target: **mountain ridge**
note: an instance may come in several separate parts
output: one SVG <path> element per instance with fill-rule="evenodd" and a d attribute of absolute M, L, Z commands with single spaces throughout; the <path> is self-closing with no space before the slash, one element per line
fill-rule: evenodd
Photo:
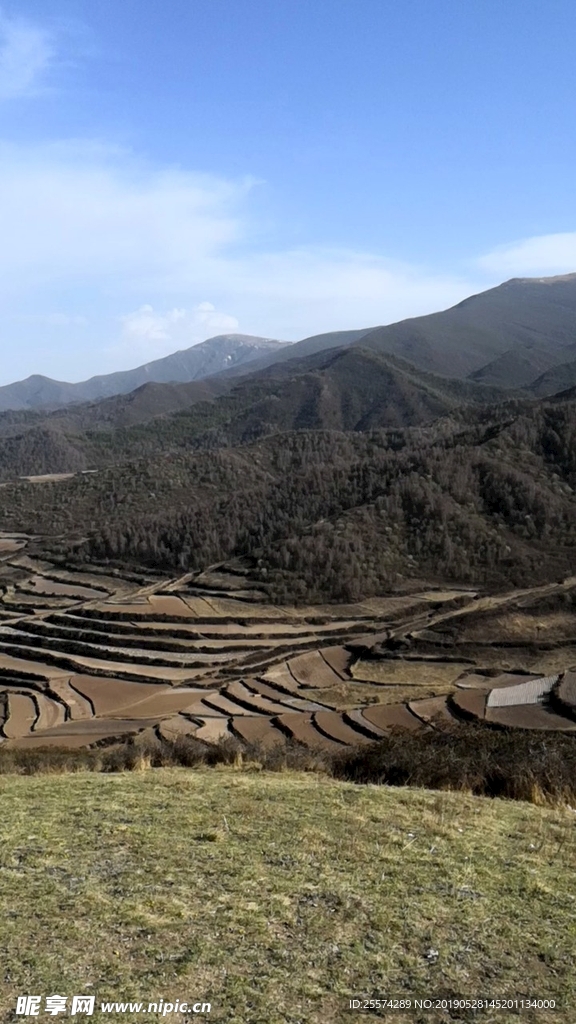
<path fill-rule="evenodd" d="M 214 376 L 231 365 L 246 364 L 266 350 L 277 351 L 291 344 L 272 339 L 240 334 L 217 335 L 198 344 L 129 370 L 95 376 L 77 383 L 60 381 L 41 375 L 32 375 L 24 380 L 0 387 L 0 411 L 51 408 L 59 408 L 76 402 L 93 401 L 131 392 L 147 382 L 162 383 L 189 382 Z"/>
<path fill-rule="evenodd" d="M 277 364 L 236 381 L 213 379 L 185 384 L 148 384 L 127 396 L 117 396 L 97 403 L 58 410 L 47 415 L 27 413 L 24 424 L 17 424 L 22 414 L 3 413 L 0 422 L 0 480 L 22 475 L 57 473 L 100 466 L 143 455 L 154 457 L 159 451 L 220 448 L 245 443 L 267 435 L 294 430 L 331 430 L 360 432 L 373 429 L 423 426 L 466 405 L 478 407 L 507 398 L 508 392 L 473 382 L 442 378 L 420 370 L 397 357 L 356 347 L 326 350 L 307 357 Z M 160 388 L 160 410 L 154 406 Z M 2 432 L 2 419 L 9 421 Z"/>
<path fill-rule="evenodd" d="M 450 377 L 468 377 L 512 349 L 523 350 L 539 345 L 547 351 L 557 349 L 556 356 L 550 365 L 567 361 L 562 350 L 576 341 L 576 273 L 547 279 L 513 279 L 495 287 L 468 297 L 450 309 L 377 328 L 360 340 L 363 346 L 401 356 L 423 369 Z M 505 384 L 509 387 L 523 386 L 526 382 L 512 372 Z"/>
<path fill-rule="evenodd" d="M 508 388 L 527 388 L 545 372 L 570 361 L 576 349 L 576 273 L 548 278 L 513 278 L 494 288 L 471 295 L 449 309 L 377 327 L 328 332 L 290 343 L 240 334 L 222 335 L 133 369 L 94 377 L 74 385 L 37 375 L 0 388 L 0 410 L 58 408 L 77 402 L 94 401 L 130 392 L 148 382 L 173 383 L 218 377 L 228 382 L 260 372 L 272 366 L 339 348 L 361 347 L 406 360 L 421 370 L 454 379 L 472 379 L 478 382 Z"/>

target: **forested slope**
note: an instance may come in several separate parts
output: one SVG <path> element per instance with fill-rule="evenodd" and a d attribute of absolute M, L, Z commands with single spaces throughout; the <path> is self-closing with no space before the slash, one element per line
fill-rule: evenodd
<path fill-rule="evenodd" d="M 468 403 L 475 407 L 499 399 L 505 392 L 468 381 L 456 381 L 420 371 L 403 360 L 359 348 L 331 350 L 271 367 L 231 386 L 218 380 L 177 385 L 148 385 L 131 394 L 41 417 L 28 415 L 19 430 L 18 418 L 24 414 L 8 414 L 4 424 L 5 436 L 0 438 L 0 480 L 23 474 L 52 473 L 102 467 L 116 462 L 181 449 L 223 447 L 250 442 L 275 432 L 297 430 L 346 430 L 361 431 L 383 427 L 402 427 L 425 424 Z"/>
<path fill-rule="evenodd" d="M 210 451 L 175 451 L 119 463 L 91 477 L 81 477 L 54 485 L 8 485 L 0 490 L 0 514 L 6 528 L 58 535 L 62 550 L 75 538 L 85 538 L 75 557 L 185 570 L 240 556 L 252 558 L 255 574 L 274 600 L 351 600 L 379 592 L 410 578 L 504 587 L 542 581 L 576 570 L 576 400 L 507 404 L 440 418 L 432 426 L 368 431 L 364 433 L 302 430 L 273 435 L 247 445 Z"/>

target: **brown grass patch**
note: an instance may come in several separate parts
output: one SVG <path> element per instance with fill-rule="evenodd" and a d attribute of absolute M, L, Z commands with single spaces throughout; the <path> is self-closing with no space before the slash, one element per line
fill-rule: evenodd
<path fill-rule="evenodd" d="M 413 715 L 405 705 L 385 705 L 379 704 L 370 706 L 362 709 L 362 715 L 365 720 L 383 730 L 393 730 L 398 729 L 414 731 L 423 729 L 423 724 L 420 719 Z"/>
<path fill-rule="evenodd" d="M 37 679 L 47 679 L 70 676 L 70 671 L 59 667 L 53 664 L 32 660 L 27 656 L 34 652 L 28 650 L 25 657 L 12 656 L 4 653 L 0 654 L 0 688 L 2 684 L 2 671 L 3 669 L 8 673 L 25 677 L 30 676 Z"/>
<path fill-rule="evenodd" d="M 464 663 L 433 661 L 422 661 L 394 658 L 382 659 L 359 659 L 352 664 L 350 671 L 353 679 L 386 685 L 423 686 L 433 689 L 435 693 L 447 692 L 470 666 Z"/>
<path fill-rule="evenodd" d="M 425 723 L 430 724 L 448 723 L 455 725 L 454 715 L 450 711 L 445 697 L 439 696 L 426 699 L 411 701 L 408 704 L 409 710 Z"/>
<path fill-rule="evenodd" d="M 347 723 L 343 718 L 342 714 L 335 711 L 323 711 L 314 713 L 314 721 L 318 729 L 330 738 L 344 744 L 353 746 L 360 743 L 367 743 L 372 742 L 359 729 L 355 728 L 353 723 Z"/>
<path fill-rule="evenodd" d="M 163 667 L 151 665 L 140 665 L 136 663 L 124 662 L 67 654 L 65 654 L 66 661 L 77 666 L 80 671 L 84 668 L 92 669 L 107 676 L 117 674 L 132 676 L 136 679 L 149 683 L 155 680 L 170 682 L 184 682 L 193 681 L 195 670 Z"/>
<path fill-rule="evenodd" d="M 35 731 L 51 728 L 64 723 L 65 719 L 65 707 L 57 701 L 42 693 L 36 693 L 34 697 L 39 710 L 39 715 L 34 727 Z"/>
<path fill-rule="evenodd" d="M 231 722 L 231 731 L 249 746 L 257 745 L 266 748 L 286 745 L 287 738 L 273 723 L 270 718 L 261 716 L 256 717 L 242 716 L 235 716 Z"/>
<path fill-rule="evenodd" d="M 299 685 L 289 670 L 285 661 L 277 665 L 273 665 L 262 674 L 262 678 L 276 684 L 281 688 L 289 692 L 297 692 L 299 689 Z"/>
<path fill-rule="evenodd" d="M 576 638 L 576 618 L 573 612 L 558 612 L 538 614 L 527 614 L 515 610 L 498 616 L 482 617 L 477 621 L 468 621 L 463 627 L 461 635 L 466 642 L 485 641 L 488 634 L 495 643 L 507 641 L 542 642 Z"/>
<path fill-rule="evenodd" d="M 0 539 L 0 554 L 11 554 L 16 552 L 25 546 L 25 542 L 12 539 Z"/>
<path fill-rule="evenodd" d="M 38 484 L 58 482 L 70 479 L 76 475 L 75 473 L 58 473 L 56 474 L 45 474 L 22 476 L 19 479 L 26 482 L 34 484 Z"/>
<path fill-rule="evenodd" d="M 356 682 L 341 682 L 329 689 L 314 690 L 313 688 L 306 690 L 306 696 L 336 710 L 345 710 L 350 708 L 378 703 L 385 704 L 396 704 L 442 695 L 447 695 L 454 691 L 452 686 L 386 685 L 360 681 Z"/>
<path fill-rule="evenodd" d="M 68 679 L 62 678 L 60 679 L 54 679 L 50 681 L 50 690 L 57 694 L 64 702 L 68 710 L 69 715 L 72 720 L 79 720 L 93 717 L 93 708 L 89 700 L 71 687 Z"/>
<path fill-rule="evenodd" d="M 315 726 L 313 716 L 302 713 L 290 713 L 279 716 L 276 720 L 282 729 L 286 733 L 295 741 L 303 744 L 313 749 L 318 748 L 325 750 L 336 752 L 343 749 L 342 745 L 322 734 Z"/>

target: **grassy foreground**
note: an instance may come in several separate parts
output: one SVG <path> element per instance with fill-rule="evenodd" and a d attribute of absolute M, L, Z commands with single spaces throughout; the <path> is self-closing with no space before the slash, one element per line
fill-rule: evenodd
<path fill-rule="evenodd" d="M 227 767 L 197 770 L 160 769 L 136 773 L 0 777 L 0 961 L 1 967 L 0 1020 L 15 1021 L 16 996 L 96 993 L 97 1000 L 208 1000 L 212 1014 L 188 1019 L 244 1024 L 327 1024 L 356 1018 L 345 1007 L 352 996 L 538 996 L 563 1002 L 557 1012 L 487 1011 L 475 1014 L 370 1014 L 383 1021 L 559 1021 L 572 1024 L 576 1017 L 576 984 L 573 961 L 576 944 L 576 841 L 574 812 L 444 792 L 352 785 L 314 774 L 247 772 Z M 160 1015 L 100 1013 L 72 1020 L 155 1021 Z M 41 1013 L 39 1020 L 61 1019 Z"/>

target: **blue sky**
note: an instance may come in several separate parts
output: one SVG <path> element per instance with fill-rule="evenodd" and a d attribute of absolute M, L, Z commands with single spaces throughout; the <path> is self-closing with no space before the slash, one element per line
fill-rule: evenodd
<path fill-rule="evenodd" d="M 38 372 L 70 381 L 139 364 L 222 332 L 237 331 L 293 340 L 326 330 L 375 325 L 439 309 L 512 276 L 542 276 L 576 271 L 575 111 L 576 91 L 576 5 L 570 0 L 261 0 L 0 0 L 0 384 Z"/>

